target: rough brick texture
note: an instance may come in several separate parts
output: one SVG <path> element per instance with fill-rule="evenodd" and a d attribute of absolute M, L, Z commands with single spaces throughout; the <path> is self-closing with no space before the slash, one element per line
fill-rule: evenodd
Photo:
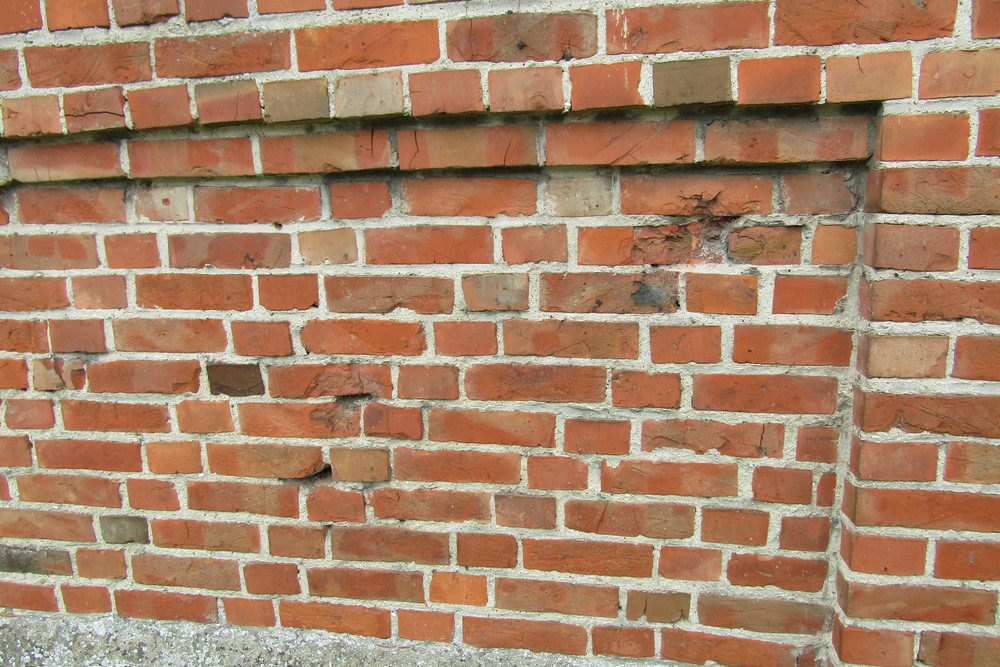
<path fill-rule="evenodd" d="M 997 612 L 1000 589 L 1000 307 L 1000 102 L 1000 4 L 995 0 L 808 0 L 503 4 L 439 0 L 6 0 L 0 25 L 0 609 L 19 613 L 115 614 L 145 619 L 320 629 L 395 642 L 418 641 L 728 667 L 978 667 L 1000 663 Z"/>

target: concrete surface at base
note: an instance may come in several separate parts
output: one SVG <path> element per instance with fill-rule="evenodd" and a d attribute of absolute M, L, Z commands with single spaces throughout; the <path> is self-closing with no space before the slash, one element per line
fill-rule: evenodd
<path fill-rule="evenodd" d="M 518 650 L 499 650 L 450 645 L 373 639 L 314 631 L 282 628 L 257 629 L 218 625 L 205 625 L 179 622 L 147 621 L 107 616 L 89 618 L 29 615 L 0 618 L 0 666 L 7 667 L 391 667 L 399 666 L 442 667 L 454 665 L 465 667 L 493 667 L 497 665 L 514 665 L 518 667 L 623 667 L 644 662 L 670 667 L 677 664 L 660 660 L 637 661 L 541 654 Z"/>

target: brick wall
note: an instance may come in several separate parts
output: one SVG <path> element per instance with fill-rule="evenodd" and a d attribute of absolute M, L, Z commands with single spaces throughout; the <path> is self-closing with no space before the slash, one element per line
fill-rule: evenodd
<path fill-rule="evenodd" d="M 886 666 L 983 667 L 1000 663 L 997 610 L 1000 576 L 1000 317 L 1000 169 L 1000 4 L 995 0 L 782 0 L 715 3 L 363 0 L 8 0 L 0 15 L 3 183 L 0 219 L 0 606 L 18 614 L 65 613 L 320 629 L 383 638 L 746 667 Z"/>

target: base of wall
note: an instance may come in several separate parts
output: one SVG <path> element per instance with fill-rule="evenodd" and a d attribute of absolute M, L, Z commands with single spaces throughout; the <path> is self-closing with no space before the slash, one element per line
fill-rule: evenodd
<path fill-rule="evenodd" d="M 111 616 L 87 617 L 28 615 L 0 618 L 0 665 L 42 667 L 212 667 L 387 667 L 419 665 L 423 667 L 493 667 L 500 664 L 528 667 L 622 667 L 640 662 L 590 657 L 584 658 L 506 650 L 481 649 L 465 646 L 372 639 L 313 631 L 282 628 L 255 629 L 230 626 L 128 619 Z M 672 667 L 678 663 L 656 660 L 657 665 Z"/>

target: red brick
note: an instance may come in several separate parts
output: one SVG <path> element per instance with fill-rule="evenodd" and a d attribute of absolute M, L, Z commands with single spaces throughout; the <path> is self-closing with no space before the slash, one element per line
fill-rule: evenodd
<path fill-rule="evenodd" d="M 45 585 L 0 581 L 0 594 L 5 602 L 5 607 L 16 609 L 21 609 L 48 612 L 58 612 L 58 606 L 55 593 L 55 587 L 51 585 Z"/>
<path fill-rule="evenodd" d="M 679 375 L 670 373 L 650 374 L 637 371 L 615 370 L 612 374 L 612 404 L 619 407 L 642 408 L 646 407 L 661 408 L 679 407 L 681 390 Z"/>
<path fill-rule="evenodd" d="M 591 14 L 576 13 L 550 14 L 515 14 L 455 20 L 447 22 L 447 56 L 454 61 L 522 62 L 529 61 L 564 60 L 594 56 L 597 50 L 597 17 Z"/>
<path fill-rule="evenodd" d="M 997 510 L 1000 505 L 995 496 L 927 490 L 856 488 L 848 487 L 844 504 L 844 513 L 858 526 L 878 526 L 911 527 L 927 530 L 966 530 L 982 532 L 997 532 L 1000 525 Z"/>
<path fill-rule="evenodd" d="M 661 448 L 687 449 L 700 454 L 715 451 L 722 455 L 751 458 L 768 457 L 780 457 L 783 449 L 784 430 L 782 426 L 774 424 L 759 424 L 749 423 L 732 425 L 711 421 L 679 420 L 645 420 L 642 429 L 642 451 L 654 451 Z"/>
<path fill-rule="evenodd" d="M 98 263 L 95 240 L 93 236 L 85 235 L 13 235 L 0 237 L 0 267 L 21 270 L 53 270 L 83 268 L 96 268 Z"/>
<path fill-rule="evenodd" d="M 222 600 L 226 614 L 226 622 L 231 625 L 262 627 L 269 627 L 275 625 L 274 603 L 269 600 L 254 600 L 224 597 Z"/>
<path fill-rule="evenodd" d="M 88 189 L 71 187 L 40 189 L 19 189 L 16 194 L 22 224 L 60 224 L 125 222 L 125 194 L 122 188 L 98 188 Z"/>
<path fill-rule="evenodd" d="M 780 534 L 780 549 L 787 550 L 825 552 L 829 546 L 831 521 L 828 517 L 803 517 L 787 516 L 782 518 Z"/>
<path fill-rule="evenodd" d="M 52 402 L 48 400 L 16 399 L 7 399 L 6 423 L 9 428 L 16 429 L 47 429 L 54 426 L 54 414 Z"/>
<path fill-rule="evenodd" d="M 310 79 L 306 80 L 276 81 L 262 83 L 265 122 L 272 123 L 292 122 L 303 120 L 327 119 L 331 116 L 329 93 L 326 79 Z"/>
<path fill-rule="evenodd" d="M 488 648 L 515 648 L 526 649 L 536 652 L 556 653 L 574 655 L 584 655 L 587 649 L 587 632 L 583 627 L 550 621 L 486 618 L 466 616 L 463 621 L 463 640 L 469 645 Z"/>
<path fill-rule="evenodd" d="M 392 354 L 411 356 L 421 354 L 425 348 L 425 338 L 422 325 L 418 323 L 368 320 L 312 320 L 303 327 L 301 336 L 303 345 L 309 352 L 329 354 L 373 354 L 377 355 Z"/>
<path fill-rule="evenodd" d="M 934 667 L 989 667 L 1000 655 L 1000 640 L 990 636 L 963 635 L 951 632 L 935 632 L 923 631 L 920 636 L 918 660 Z"/>
<path fill-rule="evenodd" d="M 396 611 L 398 631 L 401 638 L 419 641 L 432 641 L 449 643 L 453 640 L 455 628 L 454 615 L 450 613 L 441 612 L 400 609 Z"/>
<path fill-rule="evenodd" d="M 125 579 L 126 574 L 126 564 L 123 550 L 109 549 L 77 549 L 76 554 L 78 575 L 88 578 Z"/>
<path fill-rule="evenodd" d="M 930 586 L 874 585 L 840 581 L 838 585 L 838 598 L 841 606 L 850 617 L 862 619 L 894 619 L 898 621 L 913 621 L 939 623 L 966 623 L 982 625 L 993 625 L 997 604 L 997 593 L 992 591 Z"/>
<path fill-rule="evenodd" d="M 597 273 L 541 274 L 540 309 L 547 312 L 578 312 L 641 313 L 674 312 L 677 308 L 678 275 L 672 272 L 649 271 L 642 273 Z M 630 255 L 638 255 L 637 261 L 646 259 L 643 243 L 648 237 L 655 244 L 657 230 L 650 230 L 647 234 L 641 231 L 627 235 L 632 238 L 640 237 L 632 248 Z M 594 246 L 591 254 L 605 254 L 603 246 Z M 615 258 L 607 256 L 600 258 L 602 262 L 616 262 Z"/>
<path fill-rule="evenodd" d="M 21 87 L 22 83 L 19 68 L 19 56 L 17 50 L 0 50 L 0 91 L 9 91 L 16 90 Z"/>
<path fill-rule="evenodd" d="M 525 413 L 502 411 L 449 410 L 441 408 L 433 408 L 429 415 L 429 438 L 435 441 L 509 445 L 529 447 L 554 447 L 555 420 L 553 415 L 542 413 Z"/>
<path fill-rule="evenodd" d="M 89 364 L 87 369 L 90 382 L 90 391 L 99 393 L 159 393 L 164 394 L 198 392 L 201 364 L 195 360 L 188 361 L 108 361 Z"/>
<path fill-rule="evenodd" d="M 692 537 L 694 533 L 695 509 L 689 506 L 665 503 L 613 503 L 605 501 L 594 501 L 572 500 L 565 504 L 565 523 L 567 528 L 583 532 L 634 537 L 639 535 L 660 539 L 680 539 Z"/>
<path fill-rule="evenodd" d="M 0 465 L 7 467 L 32 467 L 32 443 L 27 436 L 4 436 L 0 438 Z"/>
<path fill-rule="evenodd" d="M 937 545 L 934 574 L 936 578 L 987 581 L 1000 580 L 1000 544 L 988 543 L 940 541 Z"/>
<path fill-rule="evenodd" d="M 125 98 L 120 88 L 115 87 L 68 94 L 64 95 L 64 115 L 66 119 L 67 131 L 71 133 L 122 128 L 126 128 L 126 119 L 124 107 Z"/>
<path fill-rule="evenodd" d="M 845 0 L 835 0 L 830 3 L 803 3 L 792 0 L 779 0 L 775 15 L 775 43 L 783 45 L 820 45 L 862 43 L 900 42 L 911 40 L 921 40 L 952 36 L 956 14 L 956 0 L 942 0 L 924 5 L 914 5 L 896 0 L 882 0 L 869 4 L 861 5 Z"/>
<path fill-rule="evenodd" d="M 391 633 L 391 612 L 383 609 L 311 602 L 304 602 L 281 600 L 279 604 L 279 613 L 282 626 L 288 627 L 322 629 L 328 631 L 383 638 L 388 638 Z"/>
<path fill-rule="evenodd" d="M 838 328 L 786 325 L 736 325 L 734 329 L 733 360 L 738 363 L 828 366 L 846 366 L 850 363 L 853 352 L 852 332 Z"/>
<path fill-rule="evenodd" d="M 524 125 L 509 125 L 490 127 L 430 128 L 400 131 L 397 138 L 400 168 L 404 170 L 422 169 L 533 166 L 538 164 L 535 127 Z"/>
<path fill-rule="evenodd" d="M 156 39 L 154 43 L 157 76 L 167 78 L 196 78 L 281 70 L 290 68 L 290 34 L 286 31 L 245 33 Z"/>
<path fill-rule="evenodd" d="M 411 215 L 436 216 L 483 216 L 487 217 L 529 215 L 536 213 L 537 199 L 536 182 L 530 179 L 462 178 L 405 179 L 403 183 L 403 194 Z"/>
<path fill-rule="evenodd" d="M 881 117 L 879 125 L 876 153 L 877 159 L 887 161 L 938 160 L 965 160 L 969 153 L 969 119 L 967 114 L 921 114 L 917 115 L 895 115 Z"/>
<path fill-rule="evenodd" d="M 802 55 L 789 57 L 754 59 L 743 60 L 737 65 L 738 87 L 738 103 L 743 104 L 789 104 L 818 102 L 821 92 L 822 62 L 819 56 Z"/>
<path fill-rule="evenodd" d="M 652 572 L 652 549 L 650 545 L 572 540 L 545 540 L 524 538 L 523 543 L 523 553 L 524 565 L 526 569 L 584 574 L 616 576 L 649 577 Z"/>
<path fill-rule="evenodd" d="M 423 436 L 423 420 L 421 408 L 399 407 L 376 403 L 366 405 L 364 412 L 365 428 L 365 434 L 372 437 L 414 440 L 420 440 Z"/>
<path fill-rule="evenodd" d="M 490 111 L 499 112 L 562 110 L 564 106 L 562 83 L 562 71 L 556 67 L 533 67 L 513 69 L 490 70 L 488 76 Z"/>
<path fill-rule="evenodd" d="M 428 20 L 399 23 L 369 23 L 298 29 L 295 34 L 298 56 L 298 63 L 300 71 L 328 70 L 385 67 L 435 62 L 439 57 L 437 22 Z M 371 44 L 379 44 L 381 48 L 372 50 Z"/>
<path fill-rule="evenodd" d="M 1000 155 L 1000 109 L 982 109 L 979 113 L 979 118 L 980 122 L 975 151 L 975 155 L 980 156 L 986 155 L 991 156 Z"/>
<path fill-rule="evenodd" d="M 520 311 L 528 309 L 529 291 L 529 280 L 527 274 L 482 274 L 462 277 L 462 287 L 465 300 L 465 308 L 469 311 Z M 508 328 L 505 324 L 504 335 Z"/>
<path fill-rule="evenodd" d="M 424 451 L 397 447 L 394 454 L 394 470 L 396 478 L 400 480 L 457 482 L 480 482 L 498 484 L 517 484 L 520 480 L 521 457 L 515 454 L 483 452 L 457 451 Z"/>
<path fill-rule="evenodd" d="M 241 523 L 230 523 L 177 519 L 154 519 L 151 523 L 152 542 L 158 546 L 171 548 L 200 549 L 215 551 L 230 551 L 250 553 L 260 552 L 260 539 L 258 526 Z"/>
<path fill-rule="evenodd" d="M 556 503 L 555 498 L 548 496 L 535 496 L 508 494 L 499 494 L 495 495 L 496 520 L 498 525 L 525 528 L 545 529 L 550 530 L 556 528 Z"/>
<path fill-rule="evenodd" d="M 391 518 L 405 521 L 409 520 L 446 522 L 471 521 L 486 522 L 490 517 L 489 498 L 487 494 L 459 491 L 445 491 L 420 489 L 411 491 L 389 488 L 379 488 L 369 494 L 368 502 L 378 518 Z"/>
<path fill-rule="evenodd" d="M 232 322 L 234 348 L 237 354 L 253 356 L 289 356 L 292 352 L 292 343 L 288 322 Z"/>
<path fill-rule="evenodd" d="M 94 507 L 118 508 L 122 507 L 121 484 L 117 481 L 79 475 L 60 475 L 32 474 L 17 477 L 17 487 L 21 501 L 82 505 Z"/>
<path fill-rule="evenodd" d="M 9 151 L 9 163 L 11 178 L 23 182 L 49 182 L 65 180 L 84 180 L 122 177 L 124 173 L 119 162 L 119 152 L 117 144 L 106 142 L 83 143 L 11 147 Z"/>
<path fill-rule="evenodd" d="M 528 458 L 528 488 L 539 489 L 584 490 L 588 487 L 588 477 L 589 469 L 585 462 L 570 457 L 550 456 L 536 456 Z"/>
<path fill-rule="evenodd" d="M 126 284 L 124 276 L 110 275 L 112 276 L 81 276 L 72 278 L 71 282 L 74 295 L 74 303 L 77 308 L 86 309 L 104 309 L 108 308 L 123 309 L 127 306 Z"/>
<path fill-rule="evenodd" d="M 284 137 L 262 137 L 260 141 L 261 162 L 265 174 L 311 174 L 385 168 L 389 167 L 389 136 L 383 129 L 370 132 L 341 132 L 322 134 L 300 134 Z"/>
<path fill-rule="evenodd" d="M 663 546 L 660 553 L 659 570 L 660 576 L 673 579 L 714 581 L 721 577 L 722 567 L 721 551 L 713 549 Z"/>
<path fill-rule="evenodd" d="M 270 310 L 307 310 L 318 306 L 318 286 L 317 275 L 275 275 L 269 276 L 259 275 L 258 280 L 259 299 L 262 306 Z"/>
<path fill-rule="evenodd" d="M 209 21 L 226 18 L 244 18 L 248 17 L 247 0 L 188 0 L 185 5 L 186 13 L 185 17 L 187 21 Z"/>
<path fill-rule="evenodd" d="M 797 667 L 801 664 L 799 651 L 796 647 L 786 644 L 748 639 L 740 637 L 715 635 L 665 627 L 661 632 L 662 638 L 661 657 L 689 663 L 702 664 L 712 661 L 720 664 L 737 665 L 744 667 Z"/>
<path fill-rule="evenodd" d="M 390 477 L 389 451 L 385 449 L 359 449 L 352 447 L 334 448 L 329 449 L 332 478 L 336 481 L 350 481 L 367 482 L 388 481 Z M 397 449 L 397 468 L 399 453 L 403 450 Z"/>
<path fill-rule="evenodd" d="M 924 99 L 955 97 L 990 96 L 1000 92 L 1000 48 L 962 51 L 939 51 L 929 53 L 922 59 L 919 84 L 919 98 Z"/>
<path fill-rule="evenodd" d="M 5 34 L 24 32 L 39 29 L 43 27 L 39 0 L 12 0 L 6 8 L 3 19 L 0 23 L 0 33 Z"/>
<path fill-rule="evenodd" d="M 357 437 L 359 429 L 359 418 L 356 411 L 332 401 L 331 403 L 240 403 L 238 408 L 241 430 L 244 434 L 272 437 L 306 437 L 319 438 L 342 437 Z"/>
<path fill-rule="evenodd" d="M 357 240 L 354 230 L 347 228 L 323 230 L 309 232 L 302 232 L 298 234 L 299 244 L 299 250 L 305 263 L 311 265 L 336 264 L 334 265 L 353 263 L 358 260 Z"/>
<path fill-rule="evenodd" d="M 656 266 L 700 262 L 717 262 L 721 259 L 718 248 L 719 222 L 710 220 L 705 222 L 694 222 L 684 225 L 669 225 L 653 227 L 587 227 L 579 230 L 579 263 L 589 265 L 605 265 L 610 266 L 651 264 Z M 658 274 L 669 280 L 674 274 Z"/>
<path fill-rule="evenodd" d="M 177 0 L 112 0 L 115 13 L 116 21 L 120 26 L 151 24 L 162 22 L 179 13 Z"/>
<path fill-rule="evenodd" d="M 178 319 L 117 319 L 112 322 L 116 349 L 124 351 L 171 352 L 222 352 L 226 346 L 226 335 L 220 320 Z"/>
<path fill-rule="evenodd" d="M 28 389 L 28 368 L 26 362 L 21 359 L 0 359 L 0 388 L 9 389 Z"/>
<path fill-rule="evenodd" d="M 787 213 L 798 214 L 847 214 L 855 208 L 855 197 L 850 188 L 849 179 L 850 175 L 842 172 L 832 173 L 813 173 L 787 174 L 782 176 L 781 190 L 785 200 L 785 209 Z"/>
<path fill-rule="evenodd" d="M 43 321 L 15 320 L 2 319 L 0 323 L 0 349 L 15 352 L 49 352 L 48 344 L 47 323 Z"/>
<path fill-rule="evenodd" d="M 250 140 L 245 138 L 222 138 L 218 139 L 139 141 L 129 142 L 128 148 L 131 167 L 131 174 L 134 178 L 236 176 L 252 175 L 254 171 Z"/>
<path fill-rule="evenodd" d="M 344 76 L 337 79 L 333 91 L 334 115 L 340 118 L 355 117 L 368 117 L 402 115 L 404 109 L 404 94 L 402 73 L 398 71 L 387 71 L 378 73 Z"/>
<path fill-rule="evenodd" d="M 33 86 L 37 88 L 95 86 L 106 84 L 123 84 L 149 80 L 151 76 L 149 44 L 143 41 L 93 45 L 30 47 L 24 49 L 25 64 Z"/>
<path fill-rule="evenodd" d="M 825 583 L 828 565 L 825 560 L 797 558 L 784 556 L 767 556 L 756 554 L 744 554 L 736 553 L 731 557 L 727 571 L 727 576 L 730 582 L 738 586 L 774 586 L 786 590 L 818 592 Z"/>
<path fill-rule="evenodd" d="M 818 314 L 831 315 L 837 312 L 847 294 L 849 283 L 848 278 L 841 276 L 801 276 L 789 274 L 780 274 L 775 277 L 772 309 L 774 313 L 805 314 Z"/>
<path fill-rule="evenodd" d="M 322 454 L 319 447 L 301 446 L 289 446 L 274 444 L 222 444 L 208 443 L 206 447 L 209 467 L 212 472 L 228 476 L 291 479 L 300 479 L 313 476 L 325 469 L 326 465 L 322 459 Z"/>
<path fill-rule="evenodd" d="M 136 276 L 137 306 L 144 308 L 175 309 L 186 310 L 249 310 L 253 304 L 250 276 L 236 275 L 211 275 L 162 274 Z"/>
<path fill-rule="evenodd" d="M 258 11 L 263 14 L 309 11 L 326 9 L 326 5 L 325 0 L 258 0 Z"/>
<path fill-rule="evenodd" d="M 461 533 L 457 535 L 458 563 L 463 566 L 472 567 L 510 568 L 517 565 L 517 542 L 513 536 L 491 533 L 483 534 Z"/>
<path fill-rule="evenodd" d="M 891 481 L 935 481 L 937 474 L 938 447 L 935 443 L 904 442 L 881 443 L 858 441 L 852 446 L 851 469 L 858 478 L 864 480 Z"/>
<path fill-rule="evenodd" d="M 180 557 L 155 554 L 135 554 L 131 559 L 133 579 L 138 583 L 156 586 L 178 586 L 216 590 L 240 590 L 239 564 L 233 560 Z"/>
<path fill-rule="evenodd" d="M 69 430 L 137 432 L 166 432 L 170 430 L 169 417 L 166 406 L 149 404 L 100 402 L 77 400 L 62 400 L 62 415 L 65 428 Z"/>
<path fill-rule="evenodd" d="M 505 609 L 534 612 L 545 612 L 613 618 L 618 615 L 618 589 L 608 586 L 599 586 L 580 584 L 571 584 L 553 581 L 498 578 L 495 584 L 496 606 L 501 609 Z"/>
<path fill-rule="evenodd" d="M 430 586 L 430 598 L 432 602 L 443 602 L 449 604 L 484 606 L 487 601 L 487 585 L 486 578 L 481 576 L 458 573 L 438 571 L 434 573 Z"/>
<path fill-rule="evenodd" d="M 121 616 L 162 620 L 180 620 L 192 622 L 213 623 L 218 621 L 217 599 L 207 596 L 152 591 L 116 590 L 114 594 L 117 611 Z"/>
<path fill-rule="evenodd" d="M 744 227 L 732 230 L 729 236 L 729 257 L 735 263 L 747 263 L 755 265 L 766 265 L 799 264 L 801 259 L 802 227 L 783 226 L 781 227 Z"/>
<path fill-rule="evenodd" d="M 912 432 L 946 433 L 961 436 L 996 437 L 1000 434 L 1000 427 L 991 417 L 1000 406 L 1000 402 L 994 396 L 940 396 L 867 394 L 865 398 L 861 414 L 862 428 L 867 431 L 884 432 L 896 427 Z"/>
<path fill-rule="evenodd" d="M 611 64 L 599 64 L 570 67 L 569 72 L 572 89 L 571 108 L 576 111 L 604 108 L 642 106 L 644 102 L 639 91 L 642 65 L 640 61 L 629 61 Z"/>
<path fill-rule="evenodd" d="M 3 100 L 3 126 L 6 137 L 10 138 L 62 133 L 61 116 L 58 97 L 54 95 L 7 99 Z"/>
<path fill-rule="evenodd" d="M 787 468 L 765 467 L 757 467 L 753 473 L 752 489 L 754 499 L 763 502 L 809 505 L 812 501 L 813 474 L 811 470 Z"/>
<path fill-rule="evenodd" d="M 96 542 L 93 526 L 93 515 L 26 509 L 7 508 L 0 508 L 0 535 L 5 537 L 76 542 Z"/>
<path fill-rule="evenodd" d="M 351 522 L 358 523 L 364 521 L 364 497 L 360 492 L 346 491 L 329 486 L 317 486 L 308 495 L 306 501 L 308 517 L 311 521 L 340 522 Z"/>
<path fill-rule="evenodd" d="M 128 92 L 129 107 L 134 127 L 139 130 L 167 127 L 185 126 L 193 123 L 193 117 L 190 110 L 190 100 L 186 84 L 153 88 L 133 89 Z"/>
<path fill-rule="evenodd" d="M 614 9 L 607 12 L 608 52 L 612 54 L 635 53 L 667 53 L 681 51 L 701 51 L 743 48 L 762 48 L 768 45 L 768 6 L 761 2 L 749 2 L 737 5 L 705 4 L 624 9 Z"/>
<path fill-rule="evenodd" d="M 488 226 L 440 226 L 426 225 L 422 226 L 373 229 L 364 230 L 368 264 L 488 264 L 493 262 L 492 232 Z"/>
<path fill-rule="evenodd" d="M 484 109 L 479 70 L 453 70 L 449 71 L 414 73 L 409 75 L 409 83 L 413 116 L 480 112 Z"/>
<path fill-rule="evenodd" d="M 604 401 L 605 395 L 606 372 L 603 367 L 591 366 L 568 366 L 497 364 L 482 364 L 473 366 L 466 371 L 465 386 L 468 397 L 474 400 L 535 401 L 550 402 L 574 402 L 591 403 Z"/>
<path fill-rule="evenodd" d="M 399 385 L 398 394 L 400 398 L 435 399 L 458 399 L 458 368 L 446 366 L 401 366 L 399 372 Z"/>
<path fill-rule="evenodd" d="M 269 525 L 268 533 L 271 555 L 297 558 L 318 559 L 325 558 L 325 528 L 319 527 Z"/>
<path fill-rule="evenodd" d="M 827 88 L 826 99 L 830 103 L 860 102 L 864 101 L 909 98 L 912 93 L 912 55 L 908 50 L 894 52 L 868 53 L 855 56 L 833 56 L 826 59 Z"/>
<path fill-rule="evenodd" d="M 546 125 L 546 164 L 550 166 L 665 164 L 680 163 L 690 163 L 694 161 L 695 128 L 693 121 L 681 120 L 657 122 L 627 121 L 623 120 L 552 124 Z"/>
<path fill-rule="evenodd" d="M 278 398 L 313 398 L 325 396 L 343 396 L 367 394 L 388 398 L 392 393 L 392 384 L 390 370 L 387 366 L 355 364 L 302 364 L 290 366 L 274 366 L 268 369 L 269 389 L 271 395 Z"/>
<path fill-rule="evenodd" d="M 694 380 L 693 407 L 697 410 L 720 410 L 740 412 L 754 412 L 800 414 L 814 413 L 819 414 L 832 414 L 836 407 L 838 382 L 835 378 L 779 375 L 698 375 Z"/>
<path fill-rule="evenodd" d="M 362 527 L 335 527 L 331 529 L 332 558 L 347 560 L 409 562 L 441 565 L 449 562 L 449 541 L 446 533 L 423 532 L 388 526 L 364 526 Z"/>
<path fill-rule="evenodd" d="M 496 325 L 491 322 L 435 322 L 434 327 L 435 343 L 438 354 L 450 356 L 475 356 L 496 354 L 497 348 L 497 340 Z"/>
<path fill-rule="evenodd" d="M 867 160 L 869 156 L 869 126 L 872 118 L 864 115 L 846 116 L 825 116 L 817 119 L 799 118 L 783 118 L 718 121 L 710 124 L 706 130 L 705 147 L 705 161 L 721 163 L 789 163 Z"/>
<path fill-rule="evenodd" d="M 1000 478 L 1000 450 L 989 444 L 957 442 L 948 443 L 944 476 L 944 480 L 985 484 L 997 483 Z"/>
<path fill-rule="evenodd" d="M 733 216 L 757 213 L 764 214 L 771 212 L 772 182 L 770 178 L 739 176 L 712 177 L 668 174 L 651 175 L 625 175 L 622 179 L 622 213 L 630 214 Z M 704 223 L 707 229 L 713 229 L 711 225 Z"/>
<path fill-rule="evenodd" d="M 195 96 L 199 119 L 202 124 L 231 123 L 263 120 L 263 113 L 256 82 L 249 80 L 241 80 L 204 84 L 200 84 L 195 87 Z"/>
<path fill-rule="evenodd" d="M 749 598 L 730 597 L 717 594 L 704 594 L 699 597 L 698 606 L 699 620 L 704 624 L 718 627 L 735 628 L 759 632 L 811 635 L 822 630 L 828 621 L 829 609 L 824 605 L 757 597 Z"/>
<path fill-rule="evenodd" d="M 423 574 L 419 572 L 399 572 L 387 570 L 369 570 L 353 568 L 309 568 L 307 572 L 310 594 L 315 595 L 361 599 L 388 600 L 421 603 L 425 602 L 423 586 Z"/>
<path fill-rule="evenodd" d="M 735 464 L 663 462 L 658 461 L 626 460 L 614 467 L 605 461 L 602 465 L 601 486 L 604 493 L 629 494 L 676 495 L 708 497 L 737 496 L 737 469 Z"/>
<path fill-rule="evenodd" d="M 334 217 L 345 219 L 355 219 L 380 217 L 392 207 L 392 197 L 387 183 L 379 181 L 365 182 L 337 183 L 331 184 L 330 189 L 331 208 Z"/>
<path fill-rule="evenodd" d="M 767 543 L 769 520 L 768 512 L 754 510 L 716 509 L 704 508 L 702 512 L 702 519 L 701 538 L 706 542 L 761 546 Z"/>
<path fill-rule="evenodd" d="M 628 324 L 579 322 L 508 320 L 502 325 L 505 354 L 516 356 L 530 355 L 554 357 L 634 359 L 638 357 L 638 328 Z"/>
<path fill-rule="evenodd" d="M 838 459 L 838 454 L 837 450 L 840 436 L 839 432 L 835 429 L 827 427 L 799 427 L 796 444 L 796 460 L 814 462 L 836 463 Z"/>
<path fill-rule="evenodd" d="M 104 243 L 108 267 L 117 269 L 140 268 L 159 268 L 160 260 L 156 234 L 121 234 L 123 235 L 105 236 Z"/>

